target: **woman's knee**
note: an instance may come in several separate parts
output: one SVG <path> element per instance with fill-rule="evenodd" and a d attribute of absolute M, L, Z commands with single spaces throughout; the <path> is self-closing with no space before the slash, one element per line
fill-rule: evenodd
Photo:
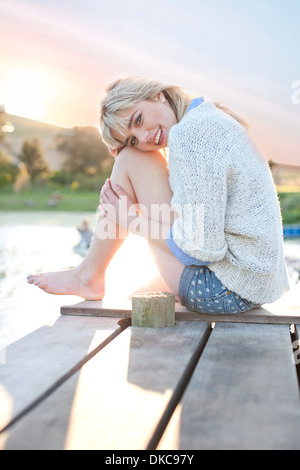
<path fill-rule="evenodd" d="M 122 185 L 126 184 L 126 180 L 130 181 L 130 175 L 133 168 L 137 168 L 138 160 L 142 158 L 141 152 L 137 150 L 129 148 L 130 147 L 126 147 L 121 150 L 114 163 L 111 178 L 112 181 L 121 185 L 126 191 L 126 188 Z"/>
<path fill-rule="evenodd" d="M 144 152 L 137 149 L 128 147 L 124 147 L 121 151 L 116 159 L 114 167 L 120 168 L 128 172 L 133 171 L 138 171 L 139 169 L 152 168 L 157 166 L 162 167 L 166 169 L 168 167 L 166 159 L 160 151 L 154 151 Z"/>
<path fill-rule="evenodd" d="M 154 202 L 165 202 L 170 203 L 172 195 L 169 183 L 169 174 L 168 165 L 166 160 L 160 151 L 143 152 L 138 150 L 125 147 L 120 153 L 116 159 L 112 174 L 112 181 L 121 185 L 131 196 L 135 195 L 134 200 L 147 204 L 151 201 Z"/>
<path fill-rule="evenodd" d="M 111 182 L 118 184 L 123 187 L 123 188 L 134 201 L 137 202 L 133 186 L 132 185 L 129 174 L 131 173 L 131 168 L 133 164 L 132 160 L 137 158 L 131 148 L 126 147 L 121 150 L 114 163 L 112 172 L 111 177 Z"/>

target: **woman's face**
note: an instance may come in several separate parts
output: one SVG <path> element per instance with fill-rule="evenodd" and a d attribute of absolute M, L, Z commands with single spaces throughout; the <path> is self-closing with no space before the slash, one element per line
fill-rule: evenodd
<path fill-rule="evenodd" d="M 115 131 L 112 133 L 114 138 L 120 141 L 120 146 L 125 146 L 134 147 L 142 151 L 148 151 L 160 149 L 167 146 L 170 128 L 177 123 L 176 116 L 164 94 L 161 92 L 154 100 L 150 101 L 145 100 L 140 102 L 133 107 L 125 111 L 124 115 L 128 118 L 128 122 L 127 133 L 125 137 Z"/>

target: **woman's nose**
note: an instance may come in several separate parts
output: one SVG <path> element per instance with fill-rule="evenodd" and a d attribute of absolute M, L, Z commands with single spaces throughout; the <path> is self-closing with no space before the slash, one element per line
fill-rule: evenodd
<path fill-rule="evenodd" d="M 138 141 L 142 144 L 146 144 L 150 142 L 150 133 L 146 130 L 140 129 L 138 135 L 137 134 Z"/>

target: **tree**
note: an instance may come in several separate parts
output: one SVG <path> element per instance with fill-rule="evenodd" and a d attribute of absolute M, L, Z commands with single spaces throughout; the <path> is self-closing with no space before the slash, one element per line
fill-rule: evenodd
<path fill-rule="evenodd" d="M 16 165 L 12 164 L 9 156 L 4 150 L 0 149 L 0 188 L 9 184 L 13 184 L 18 174 L 18 168 Z"/>
<path fill-rule="evenodd" d="M 56 149 L 65 152 L 67 156 L 64 168 L 74 175 L 79 173 L 92 176 L 97 174 L 101 175 L 112 166 L 112 159 L 96 128 L 89 126 L 87 127 L 76 127 L 57 136 L 56 141 Z"/>
<path fill-rule="evenodd" d="M 30 181 L 30 176 L 24 163 L 20 161 L 18 168 L 18 173 L 13 184 L 13 188 L 16 193 L 19 193 L 25 189 L 27 189 L 29 185 Z"/>
<path fill-rule="evenodd" d="M 24 163 L 24 164 L 32 182 L 34 182 L 38 176 L 44 176 L 48 174 L 49 170 L 47 162 L 45 158 L 44 153 L 41 147 L 40 141 L 35 137 L 31 139 L 25 140 L 23 143 L 19 160 Z"/>

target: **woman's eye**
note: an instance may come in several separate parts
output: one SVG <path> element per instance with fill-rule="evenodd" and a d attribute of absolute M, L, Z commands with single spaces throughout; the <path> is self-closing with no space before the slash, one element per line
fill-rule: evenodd
<path fill-rule="evenodd" d="M 139 114 L 135 122 L 136 125 L 138 126 L 141 122 L 141 114 Z"/>
<path fill-rule="evenodd" d="M 136 144 L 136 139 L 134 136 L 130 141 L 130 145 L 133 146 Z"/>

